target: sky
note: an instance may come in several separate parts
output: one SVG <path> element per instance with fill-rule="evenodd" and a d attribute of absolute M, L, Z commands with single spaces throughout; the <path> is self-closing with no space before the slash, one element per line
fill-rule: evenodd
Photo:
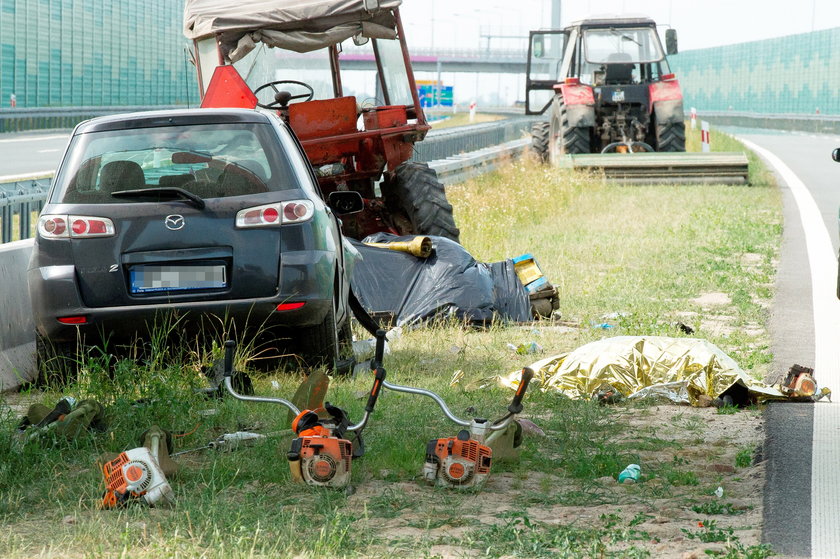
<path fill-rule="evenodd" d="M 669 24 L 678 31 L 681 51 L 781 36 L 840 26 L 840 0 L 803 0 L 796 2 L 784 0 L 623 0 L 564 0 L 560 3 L 563 26 L 592 14 L 644 14 L 663 24 Z M 401 11 L 410 47 L 472 49 L 486 47 L 487 40 L 480 35 L 527 35 L 528 30 L 551 26 L 552 0 L 403 0 Z M 490 39 L 491 43 L 504 47 L 506 39 Z"/>
<path fill-rule="evenodd" d="M 596 14 L 643 14 L 677 30 L 681 51 L 745 42 L 836 27 L 840 27 L 840 0 L 721 0 L 562 0 L 562 25 Z M 421 54 L 430 50 L 516 49 L 520 51 L 526 49 L 528 30 L 551 27 L 552 0 L 402 0 L 401 13 L 410 51 Z M 476 101 L 481 105 L 508 105 L 524 98 L 524 75 L 477 75 L 444 73 L 441 78 L 445 85 L 453 85 L 455 102 L 465 104 Z M 416 72 L 418 79 L 437 79 L 433 73 Z"/>

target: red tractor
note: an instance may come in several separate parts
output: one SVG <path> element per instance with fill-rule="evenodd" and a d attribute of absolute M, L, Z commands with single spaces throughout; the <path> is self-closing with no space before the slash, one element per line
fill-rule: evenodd
<path fill-rule="evenodd" d="M 564 154 L 651 152 L 685 152 L 685 130 L 682 93 L 678 81 L 670 70 L 666 57 L 677 53 L 676 30 L 666 29 L 666 49 L 662 48 L 655 21 L 641 17 L 597 17 L 576 22 L 563 29 L 532 31 L 530 35 L 526 89 L 526 114 L 532 115 L 549 113 L 549 121 L 535 123 L 532 128 L 532 148 L 542 159 L 556 162 Z"/>
<path fill-rule="evenodd" d="M 192 55 L 196 68 L 203 107 L 229 107 L 260 108 L 276 112 L 296 134 L 316 174 L 325 200 L 333 191 L 356 191 L 364 198 L 364 211 L 342 217 L 344 233 L 358 239 L 375 232 L 439 235 L 459 242 L 459 235 L 445 191 L 434 170 L 424 163 L 410 162 L 414 144 L 422 140 L 430 129 L 420 104 L 398 8 L 402 0 L 264 0 L 260 2 L 224 2 L 217 0 L 186 0 L 184 16 L 184 33 L 194 44 Z M 376 68 L 376 84 L 356 68 L 365 63 Z"/>

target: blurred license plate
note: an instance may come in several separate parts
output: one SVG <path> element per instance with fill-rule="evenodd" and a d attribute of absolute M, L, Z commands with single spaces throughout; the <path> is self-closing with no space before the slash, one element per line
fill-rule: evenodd
<path fill-rule="evenodd" d="M 617 91 L 613 91 L 612 94 L 612 101 L 615 102 L 623 102 L 625 99 L 625 93 L 622 89 Z"/>
<path fill-rule="evenodd" d="M 227 287 L 226 274 L 226 268 L 224 264 L 216 265 L 150 265 L 134 266 L 130 271 L 130 289 L 132 293 L 142 293 L 162 291 L 217 289 Z"/>

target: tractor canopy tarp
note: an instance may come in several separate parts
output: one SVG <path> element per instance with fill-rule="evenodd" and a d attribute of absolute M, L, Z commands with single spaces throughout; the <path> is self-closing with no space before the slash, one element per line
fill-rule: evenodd
<path fill-rule="evenodd" d="M 369 38 L 392 39 L 396 37 L 394 10 L 403 0 L 260 0 L 245 2 L 231 2 L 227 0 L 186 0 L 184 11 L 184 34 L 189 39 L 199 39 L 218 35 L 224 55 L 232 62 L 242 59 L 259 41 L 271 47 L 281 48 L 303 53 L 321 49 L 358 35 Z"/>

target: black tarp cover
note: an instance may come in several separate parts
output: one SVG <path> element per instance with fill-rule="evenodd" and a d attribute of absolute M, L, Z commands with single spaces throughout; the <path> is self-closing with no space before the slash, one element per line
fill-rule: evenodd
<path fill-rule="evenodd" d="M 531 309 L 527 292 L 516 276 L 513 264 L 510 260 L 489 264 L 476 261 L 460 244 L 445 238 L 431 236 L 435 252 L 427 259 L 418 258 L 409 254 L 352 241 L 363 258 L 356 263 L 351 281 L 353 290 L 362 305 L 374 316 L 392 316 L 396 325 L 403 326 L 434 318 L 453 316 L 468 322 L 485 324 L 497 319 L 520 322 L 532 320 Z M 413 236 L 397 237 L 383 232 L 365 238 L 363 242 L 388 242 L 413 239 Z"/>

